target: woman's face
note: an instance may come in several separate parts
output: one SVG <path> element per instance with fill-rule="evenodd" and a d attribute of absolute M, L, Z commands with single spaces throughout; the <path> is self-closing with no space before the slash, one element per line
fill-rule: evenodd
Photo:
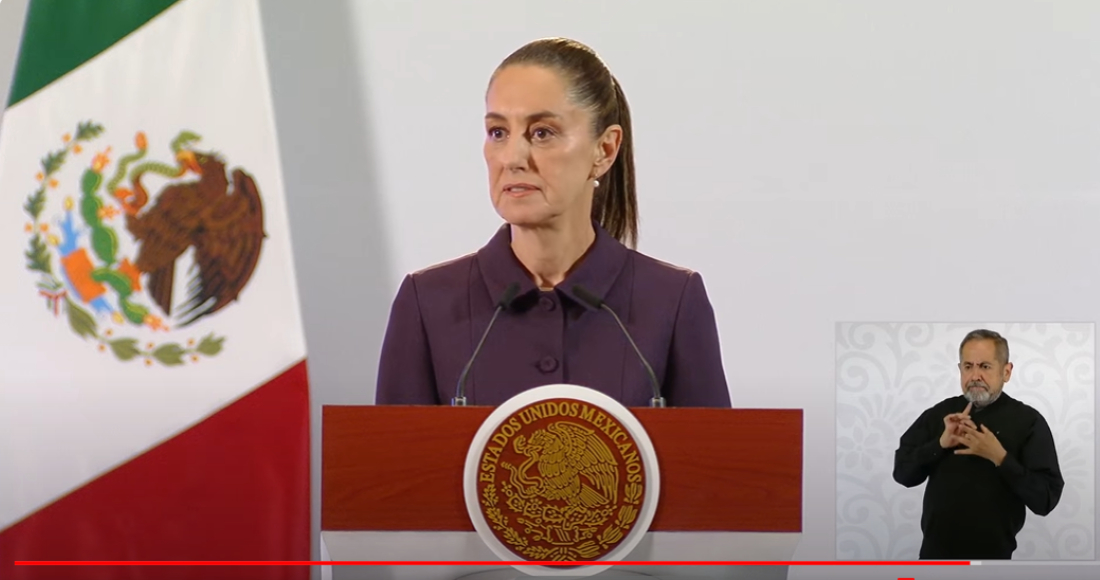
<path fill-rule="evenodd" d="M 498 214 L 510 224 L 533 227 L 546 226 L 557 222 L 590 219 L 594 179 L 603 174 L 614 160 L 621 134 L 619 126 L 610 127 L 598 140 L 593 134 L 591 114 L 568 99 L 566 83 L 557 72 L 544 67 L 514 65 L 498 71 L 487 93 L 485 122 L 486 136 L 484 151 L 489 177 L 491 199 Z"/>

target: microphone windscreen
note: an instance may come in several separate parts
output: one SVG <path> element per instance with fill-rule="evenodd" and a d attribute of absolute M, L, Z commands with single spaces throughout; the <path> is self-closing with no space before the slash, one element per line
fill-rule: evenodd
<path fill-rule="evenodd" d="M 503 310 L 507 310 L 516 297 L 520 289 L 520 284 L 517 282 L 512 282 L 506 289 L 498 302 L 498 306 Z"/>
<path fill-rule="evenodd" d="M 591 307 L 598 310 L 602 307 L 603 301 L 580 285 L 575 285 L 573 288 L 573 293 L 581 300 Z"/>

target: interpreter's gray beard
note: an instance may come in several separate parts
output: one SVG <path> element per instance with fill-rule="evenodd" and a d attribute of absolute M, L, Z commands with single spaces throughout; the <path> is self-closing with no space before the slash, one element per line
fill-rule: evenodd
<path fill-rule="evenodd" d="M 992 395 L 987 385 L 979 382 L 975 382 L 968 385 L 966 390 L 963 396 L 974 406 L 979 408 L 987 405 L 996 399 Z M 973 387 L 985 387 L 983 388 L 971 388 Z"/>

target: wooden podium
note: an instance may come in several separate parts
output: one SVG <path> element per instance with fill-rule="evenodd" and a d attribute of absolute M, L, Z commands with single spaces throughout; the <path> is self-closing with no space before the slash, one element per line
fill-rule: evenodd
<path fill-rule="evenodd" d="M 418 562 L 499 561 L 475 532 L 463 500 L 463 470 L 468 447 L 492 407 L 324 406 L 322 424 L 321 557 L 327 561 Z M 802 410 L 780 410 L 675 408 L 631 408 L 649 435 L 658 458 L 661 482 L 658 508 L 645 538 L 625 560 L 670 562 L 790 561 L 800 537 L 802 525 Z M 450 580 L 495 569 L 483 577 L 518 578 L 526 574 L 509 566 L 325 566 L 323 578 L 406 578 Z M 786 567 L 739 566 L 636 566 L 622 565 L 593 578 L 636 574 L 638 578 L 672 573 L 684 578 L 786 578 Z"/>

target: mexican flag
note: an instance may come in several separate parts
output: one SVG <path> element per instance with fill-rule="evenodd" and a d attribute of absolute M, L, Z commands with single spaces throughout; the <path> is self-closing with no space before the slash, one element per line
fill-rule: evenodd
<path fill-rule="evenodd" d="M 0 578 L 308 578 L 307 567 L 15 567 L 14 561 L 309 560 L 309 401 L 305 348 L 257 0 L 31 0 L 11 90 L 0 128 Z"/>

